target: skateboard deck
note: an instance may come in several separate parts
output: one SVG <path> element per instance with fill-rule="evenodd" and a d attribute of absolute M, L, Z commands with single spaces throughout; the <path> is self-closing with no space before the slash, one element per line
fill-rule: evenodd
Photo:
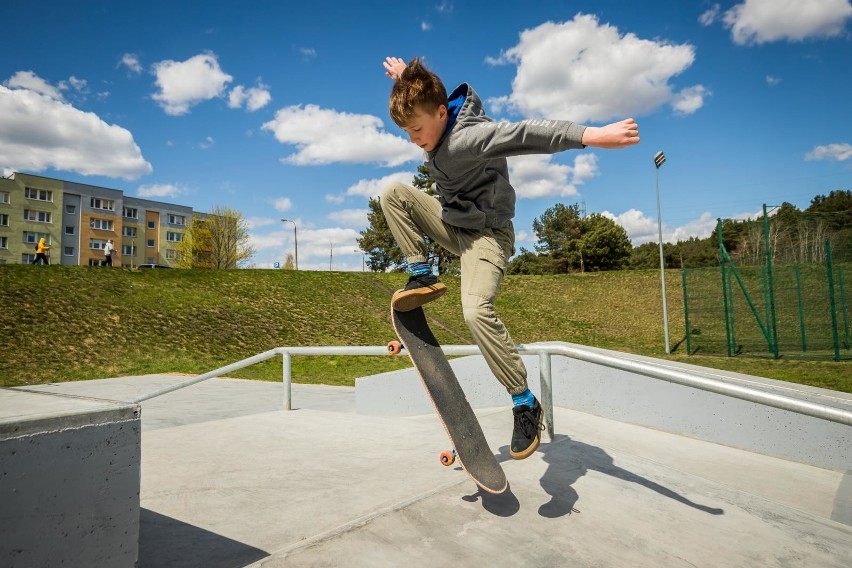
<path fill-rule="evenodd" d="M 423 308 L 417 308 L 411 311 L 401 312 L 391 309 L 393 327 L 408 354 L 447 433 L 465 472 L 479 487 L 490 493 L 499 494 L 505 491 L 508 485 L 504 471 L 491 451 L 478 421 L 446 357 L 428 325 Z"/>

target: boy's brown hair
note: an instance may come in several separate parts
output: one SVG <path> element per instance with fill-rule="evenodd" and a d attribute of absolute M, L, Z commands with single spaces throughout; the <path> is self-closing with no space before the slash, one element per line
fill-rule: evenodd
<path fill-rule="evenodd" d="M 398 126 L 405 128 L 413 118 L 418 110 L 428 113 L 434 113 L 440 105 L 448 106 L 448 98 L 446 90 L 439 77 L 424 66 L 420 58 L 414 58 L 409 62 L 398 80 L 394 82 L 389 101 L 389 112 L 391 117 Z"/>

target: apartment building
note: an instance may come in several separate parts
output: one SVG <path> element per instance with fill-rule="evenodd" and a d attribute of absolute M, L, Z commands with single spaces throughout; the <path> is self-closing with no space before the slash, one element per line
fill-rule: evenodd
<path fill-rule="evenodd" d="M 50 247 L 50 264 L 81 265 L 98 265 L 103 258 L 103 249 L 109 239 L 113 240 L 114 249 L 113 264 L 117 266 L 137 266 L 143 264 L 176 265 L 178 253 L 177 248 L 193 218 L 191 207 L 126 196 L 123 191 L 119 190 L 14 172 L 9 178 L 0 178 L 0 264 L 32 263 L 35 257 L 35 248 L 41 237 Z"/>

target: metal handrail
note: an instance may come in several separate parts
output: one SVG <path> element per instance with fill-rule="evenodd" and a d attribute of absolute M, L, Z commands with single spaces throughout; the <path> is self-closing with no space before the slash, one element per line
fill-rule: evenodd
<path fill-rule="evenodd" d="M 551 355 L 557 355 L 625 371 L 677 384 L 842 424 L 852 426 L 852 411 L 816 403 L 702 376 L 650 362 L 610 355 L 591 349 L 563 342 L 545 342 L 532 344 L 521 344 L 517 346 L 519 354 L 539 355 L 542 404 L 545 411 L 545 421 L 551 436 L 553 431 Z M 278 347 L 176 384 L 168 386 L 130 401 L 138 403 L 244 368 L 280 355 L 282 359 L 282 380 L 284 384 L 284 410 L 292 410 L 292 378 L 291 357 L 297 356 L 387 356 L 389 352 L 386 346 L 317 346 L 313 347 Z M 442 345 L 443 353 L 448 356 L 481 355 L 479 348 L 474 345 Z"/>

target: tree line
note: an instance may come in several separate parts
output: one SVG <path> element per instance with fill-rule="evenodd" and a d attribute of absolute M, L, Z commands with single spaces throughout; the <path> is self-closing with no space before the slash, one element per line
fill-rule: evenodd
<path fill-rule="evenodd" d="M 557 203 L 533 221 L 533 228 L 537 241 L 532 251 L 523 248 L 507 265 L 507 274 L 554 274 L 629 269 L 651 269 L 660 267 L 659 243 L 651 242 L 634 247 L 624 228 L 602 214 L 582 215 L 579 206 Z M 824 241 L 830 240 L 835 260 L 852 260 L 852 190 L 835 190 L 826 195 L 816 195 L 807 209 L 801 210 L 786 202 L 774 210 L 769 218 L 768 236 L 774 262 L 823 262 L 825 258 Z M 368 255 L 367 266 L 374 271 L 403 271 L 406 267 L 406 262 L 390 231 L 377 198 L 371 198 L 369 202 L 368 227 L 359 233 L 358 246 Z M 765 259 L 766 238 L 763 218 L 728 221 L 722 222 L 722 241 L 734 261 L 743 264 L 761 264 Z M 664 264 L 668 268 L 717 266 L 719 262 L 718 225 L 706 239 L 692 238 L 663 245 Z M 427 238 L 430 255 L 441 274 L 459 273 L 458 258 Z M 420 166 L 412 185 L 431 195 L 435 195 L 434 184 L 425 166 Z"/>

